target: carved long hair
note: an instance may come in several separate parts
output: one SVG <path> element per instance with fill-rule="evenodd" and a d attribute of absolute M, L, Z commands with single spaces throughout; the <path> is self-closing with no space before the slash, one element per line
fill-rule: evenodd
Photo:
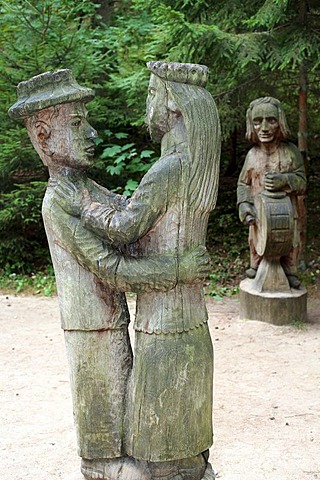
<path fill-rule="evenodd" d="M 168 91 L 183 117 L 185 123 L 187 135 L 187 140 L 191 161 L 191 169 L 189 179 L 189 204 L 195 210 L 209 213 L 215 206 L 217 197 L 219 180 L 220 149 L 221 145 L 220 134 L 220 124 L 217 109 L 214 101 L 210 93 L 202 87 L 190 84 L 162 80 L 165 84 Z"/>
<path fill-rule="evenodd" d="M 251 102 L 247 111 L 246 118 L 246 137 L 250 142 L 254 143 L 258 143 L 258 138 L 254 130 L 252 114 L 253 108 L 259 105 L 269 103 L 277 108 L 280 132 L 279 140 L 283 140 L 287 139 L 290 134 L 290 131 L 286 119 L 282 106 L 281 102 L 277 99 L 272 97 L 261 97 Z"/>

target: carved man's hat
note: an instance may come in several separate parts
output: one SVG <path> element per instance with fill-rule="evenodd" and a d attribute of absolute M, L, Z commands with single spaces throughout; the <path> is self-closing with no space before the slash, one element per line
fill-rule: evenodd
<path fill-rule="evenodd" d="M 24 81 L 18 84 L 17 89 L 18 101 L 9 109 L 8 113 L 11 118 L 19 119 L 31 116 L 35 112 L 39 111 L 58 104 L 80 101 L 87 102 L 94 98 L 94 92 L 92 89 L 80 86 L 74 78 L 71 70 L 67 69 L 51 72 L 47 72 L 33 77 L 27 81 Z"/>

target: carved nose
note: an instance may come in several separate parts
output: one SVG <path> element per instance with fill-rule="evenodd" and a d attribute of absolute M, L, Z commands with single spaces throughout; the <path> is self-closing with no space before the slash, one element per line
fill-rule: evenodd
<path fill-rule="evenodd" d="M 98 134 L 96 130 L 95 129 L 91 127 L 92 128 L 88 129 L 87 136 L 87 138 L 91 139 L 95 139 L 98 138 Z"/>
<path fill-rule="evenodd" d="M 261 128 L 263 130 L 268 130 L 269 128 L 269 124 L 265 119 L 262 121 Z"/>

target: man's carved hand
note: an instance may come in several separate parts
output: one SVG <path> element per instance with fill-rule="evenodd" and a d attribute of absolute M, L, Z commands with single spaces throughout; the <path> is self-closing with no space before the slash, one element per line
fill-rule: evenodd
<path fill-rule="evenodd" d="M 239 204 L 239 217 L 241 221 L 241 222 L 246 223 L 250 225 L 256 223 L 256 211 L 254 205 L 248 202 L 244 202 Z"/>
<path fill-rule="evenodd" d="M 209 254 L 204 246 L 199 246 L 187 252 L 183 256 L 179 257 L 179 281 L 183 283 L 191 283 L 202 282 L 206 278 L 207 278 L 211 271 L 211 262 Z"/>
<path fill-rule="evenodd" d="M 90 202 L 90 197 L 87 189 L 83 186 L 77 185 L 77 182 L 68 177 L 62 177 L 57 180 L 54 188 L 55 202 L 57 204 L 67 213 L 71 215 L 76 217 L 80 217 L 82 209 L 89 200 Z"/>
<path fill-rule="evenodd" d="M 267 173 L 265 176 L 265 189 L 269 191 L 281 191 L 287 184 L 287 179 L 285 175 L 280 173 Z"/>

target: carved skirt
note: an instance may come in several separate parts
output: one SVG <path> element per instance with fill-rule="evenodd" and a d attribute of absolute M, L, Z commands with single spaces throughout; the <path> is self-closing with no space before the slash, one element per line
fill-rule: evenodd
<path fill-rule="evenodd" d="M 128 394 L 126 450 L 128 454 L 140 459 L 156 462 L 176 460 L 195 456 L 209 448 L 212 444 L 213 351 L 208 325 L 204 324 L 187 332 L 172 334 L 148 334 L 141 332 L 136 332 L 135 343 L 135 356 L 133 369 L 129 384 Z"/>

